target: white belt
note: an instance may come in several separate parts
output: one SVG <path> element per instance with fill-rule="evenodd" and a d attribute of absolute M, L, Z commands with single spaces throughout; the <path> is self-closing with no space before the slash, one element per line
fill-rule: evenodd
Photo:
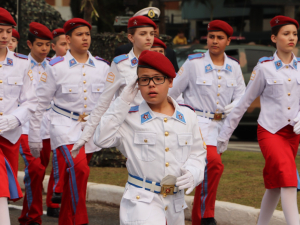
<path fill-rule="evenodd" d="M 206 112 L 198 110 L 196 110 L 196 114 L 199 116 L 207 118 L 214 120 L 221 120 L 225 118 L 225 114 L 223 113 L 218 113 Z"/>
<path fill-rule="evenodd" d="M 52 107 L 51 103 L 47 108 L 46 111 L 50 110 Z"/>
<path fill-rule="evenodd" d="M 161 187 L 160 183 L 155 182 L 153 181 L 145 180 L 145 182 L 142 180 L 144 179 L 130 174 L 128 176 L 128 182 L 129 184 L 139 188 L 141 188 L 145 187 L 145 191 L 146 190 L 159 194 L 161 194 L 165 195 L 163 196 L 176 194 L 179 190 L 177 186 L 173 185 L 162 185 Z"/>
<path fill-rule="evenodd" d="M 57 113 L 65 116 L 70 118 L 71 119 L 78 121 L 80 121 L 80 118 L 82 118 L 90 114 L 91 113 L 84 113 L 81 115 L 78 113 L 67 110 L 59 107 L 54 104 L 52 107 L 53 110 Z"/>

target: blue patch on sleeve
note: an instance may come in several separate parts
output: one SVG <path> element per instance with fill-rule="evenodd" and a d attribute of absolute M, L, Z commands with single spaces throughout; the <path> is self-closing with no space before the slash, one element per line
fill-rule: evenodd
<path fill-rule="evenodd" d="M 191 60 L 198 58 L 203 58 L 205 54 L 203 53 L 198 53 L 194 54 L 188 55 L 188 59 Z"/>
<path fill-rule="evenodd" d="M 262 63 L 267 61 L 271 61 L 275 59 L 274 58 L 273 56 L 271 57 L 263 57 L 259 59 L 259 62 Z"/>
<path fill-rule="evenodd" d="M 64 59 L 65 58 L 61 56 L 57 56 L 59 57 L 56 57 L 49 62 L 49 65 L 53 66 L 54 65 L 58 63 L 63 61 Z"/>
<path fill-rule="evenodd" d="M 113 60 L 116 64 L 120 63 L 120 62 L 125 60 L 129 58 L 128 54 L 122 54 L 124 55 L 120 55 L 114 58 Z"/>
<path fill-rule="evenodd" d="M 132 106 L 129 111 L 129 113 L 134 112 L 138 112 L 139 110 L 139 105 L 135 106 Z"/>
<path fill-rule="evenodd" d="M 14 53 L 14 57 L 15 56 L 19 58 L 28 60 L 28 56 L 26 55 L 25 55 L 18 53 Z"/>
<path fill-rule="evenodd" d="M 110 66 L 110 62 L 98 56 L 97 56 L 94 58 L 100 61 L 102 61 L 106 63 Z"/>

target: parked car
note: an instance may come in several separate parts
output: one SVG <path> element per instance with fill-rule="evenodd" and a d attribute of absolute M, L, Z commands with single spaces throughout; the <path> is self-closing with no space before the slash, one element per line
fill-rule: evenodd
<path fill-rule="evenodd" d="M 226 54 L 235 58 L 239 60 L 242 71 L 245 81 L 246 85 L 248 84 L 252 71 L 255 66 L 260 58 L 266 56 L 272 56 L 276 50 L 274 47 L 263 46 L 259 45 L 230 45 L 225 50 Z M 257 125 L 257 121 L 260 110 L 260 102 L 258 97 L 251 105 L 247 110 L 234 133 L 234 135 L 243 140 L 254 140 L 257 136 L 257 131 L 256 133 Z M 186 60 L 189 54 L 193 54 L 207 51 L 207 46 L 200 44 L 193 45 L 188 45 L 175 47 L 174 50 L 176 52 L 178 65 L 180 68 Z M 299 48 L 296 48 L 294 53 L 297 55 L 300 54 Z"/>

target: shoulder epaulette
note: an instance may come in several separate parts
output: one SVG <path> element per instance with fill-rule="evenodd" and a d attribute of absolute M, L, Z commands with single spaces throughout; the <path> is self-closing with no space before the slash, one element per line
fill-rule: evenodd
<path fill-rule="evenodd" d="M 14 57 L 15 56 L 19 58 L 28 60 L 28 56 L 26 55 L 25 55 L 18 53 L 14 53 Z"/>
<path fill-rule="evenodd" d="M 185 104 L 178 104 L 181 106 L 187 107 L 194 111 L 195 113 L 195 109 L 189 105 Z"/>
<path fill-rule="evenodd" d="M 57 56 L 59 57 L 56 57 L 49 62 L 49 65 L 53 66 L 58 63 L 63 61 L 64 59 L 65 58 L 61 56 Z"/>
<path fill-rule="evenodd" d="M 300 57 L 297 57 L 297 61 L 300 62 Z"/>
<path fill-rule="evenodd" d="M 235 58 L 227 55 L 227 57 L 235 61 L 239 64 L 240 64 L 239 60 L 238 60 Z"/>
<path fill-rule="evenodd" d="M 46 60 L 50 62 L 51 60 L 51 58 L 50 57 L 46 57 Z"/>
<path fill-rule="evenodd" d="M 111 63 L 108 61 L 98 56 L 95 56 L 95 60 L 96 59 L 100 61 L 102 61 L 106 63 L 110 66 Z"/>
<path fill-rule="evenodd" d="M 113 60 L 116 64 L 120 63 L 120 62 L 125 60 L 129 58 L 128 54 L 124 54 L 122 55 L 116 56 Z"/>
<path fill-rule="evenodd" d="M 274 59 L 273 55 L 272 57 L 263 57 L 259 59 L 260 64 L 261 63 L 269 61 L 273 61 Z"/>
<path fill-rule="evenodd" d="M 202 58 L 206 55 L 203 53 L 195 53 L 197 54 L 192 54 L 188 55 L 188 59 L 191 60 L 198 58 Z"/>
<path fill-rule="evenodd" d="M 140 111 L 139 110 L 139 105 L 135 106 L 134 106 L 130 108 L 129 113 L 136 112 Z"/>

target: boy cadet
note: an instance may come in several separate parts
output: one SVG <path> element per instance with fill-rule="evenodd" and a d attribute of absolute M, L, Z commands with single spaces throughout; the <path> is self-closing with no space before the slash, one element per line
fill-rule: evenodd
<path fill-rule="evenodd" d="M 140 54 L 138 65 L 138 77 L 133 77 L 120 95 L 112 104 L 108 110 L 103 116 L 94 136 L 94 142 L 100 147 L 109 147 L 116 146 L 127 158 L 128 179 L 120 206 L 120 224 L 126 224 L 163 225 L 167 224 L 178 225 L 184 225 L 184 210 L 187 206 L 185 202 L 183 189 L 188 188 L 187 195 L 203 180 L 204 173 L 206 152 L 197 124 L 197 117 L 191 107 L 179 106 L 174 99 L 168 97 L 168 89 L 172 87 L 173 79 L 176 75 L 173 65 L 163 54 L 147 50 Z M 144 99 L 140 105 L 130 107 L 137 93 L 139 89 Z M 136 87 L 137 79 L 139 87 Z"/>
<path fill-rule="evenodd" d="M 20 35 L 19 35 L 18 31 L 13 28 L 12 31 L 12 37 L 10 41 L 9 42 L 8 47 L 10 51 L 15 51 L 16 48 L 20 39 Z"/>
<path fill-rule="evenodd" d="M 50 61 L 50 66 L 46 68 L 47 77 L 39 83 L 36 91 L 39 102 L 36 113 L 30 121 L 29 144 L 31 151 L 37 154 L 41 151 L 42 147 L 40 132 L 41 123 L 43 115 L 52 99 L 54 103 L 51 113 L 51 122 L 50 129 L 51 145 L 52 149 L 56 149 L 58 162 L 60 158 L 64 158 L 67 165 L 67 171 L 64 178 L 64 186 L 61 207 L 59 217 L 59 224 L 67 225 L 80 224 L 88 224 L 88 219 L 85 201 L 86 201 L 86 190 L 89 171 L 85 151 L 92 152 L 100 149 L 93 144 L 92 140 L 84 146 L 77 157 L 73 159 L 69 151 L 81 135 L 84 119 L 93 109 L 103 89 L 109 66 L 99 57 L 94 58 L 88 50 L 90 46 L 91 40 L 90 32 L 91 26 L 87 21 L 79 18 L 74 18 L 64 23 L 64 29 L 70 49 L 64 57 L 57 57 Z"/>
<path fill-rule="evenodd" d="M 190 55 L 179 71 L 177 77 L 174 81 L 174 84 L 169 93 L 171 97 L 176 99 L 182 92 L 184 95 L 184 103 L 190 105 L 195 109 L 198 116 L 198 123 L 207 146 L 207 162 L 204 179 L 203 183 L 196 188 L 192 216 L 192 223 L 196 225 L 215 225 L 214 212 L 216 195 L 218 184 L 224 168 L 220 156 L 217 152 L 217 140 L 218 134 L 223 124 L 225 116 L 232 110 L 244 93 L 245 89 L 245 85 L 240 67 L 238 61 L 228 56 L 224 53 L 226 46 L 230 44 L 230 37 L 233 33 L 232 27 L 226 22 L 219 20 L 214 20 L 208 24 L 208 36 L 207 40 L 208 50 L 205 54 L 201 53 Z"/>
<path fill-rule="evenodd" d="M 51 45 L 51 47 L 56 54 L 52 57 L 52 59 L 58 56 L 65 56 L 67 51 L 69 48 L 69 46 L 67 42 L 65 33 L 63 28 L 59 28 L 52 31 L 53 39 Z"/>
<path fill-rule="evenodd" d="M 45 170 L 49 163 L 51 150 L 50 141 L 50 136 L 49 132 L 50 122 L 49 118 L 50 114 L 50 107 L 48 106 L 47 111 L 44 115 L 41 131 L 41 136 L 43 140 L 43 148 L 39 156 L 33 155 L 31 154 L 28 142 L 29 122 L 22 126 L 23 132 L 21 139 L 20 153 L 24 160 L 25 164 L 25 176 L 24 180 L 25 186 L 25 194 L 21 216 L 18 218 L 21 225 L 30 224 L 41 224 L 41 217 L 43 214 L 43 201 L 42 199 L 43 187 L 42 183 L 45 175 Z M 46 57 L 50 50 L 50 43 L 53 38 L 51 31 L 45 26 L 36 22 L 30 23 L 29 28 L 27 44 L 31 51 L 28 58 L 31 65 L 28 73 L 36 89 L 39 82 L 44 80 L 47 78 L 46 69 L 49 66 Z M 52 203 L 50 208 L 46 211 L 52 215 L 56 215 L 58 218 L 59 209 L 59 205 Z"/>
<path fill-rule="evenodd" d="M 152 46 L 150 50 L 150 51 L 154 51 L 162 54 L 165 55 L 165 51 L 167 47 L 163 41 L 162 41 L 158 38 L 154 37 L 154 41 Z"/>

